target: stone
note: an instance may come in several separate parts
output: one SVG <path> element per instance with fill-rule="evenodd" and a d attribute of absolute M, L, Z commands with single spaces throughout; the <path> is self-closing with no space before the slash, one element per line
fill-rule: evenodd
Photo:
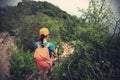
<path fill-rule="evenodd" d="M 7 32 L 1 32 L 0 35 L 0 80 L 7 80 L 8 76 L 9 78 L 10 66 L 11 66 L 9 60 L 10 62 L 11 56 L 11 51 L 10 53 L 9 48 L 13 49 L 17 49 L 16 41 L 14 36 L 9 36 L 11 35 Z"/>

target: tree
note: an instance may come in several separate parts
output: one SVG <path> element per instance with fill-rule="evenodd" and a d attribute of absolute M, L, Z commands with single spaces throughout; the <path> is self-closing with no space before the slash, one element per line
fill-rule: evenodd
<path fill-rule="evenodd" d="M 84 13 L 79 20 L 80 24 L 81 25 L 74 26 L 74 29 L 76 29 L 76 31 L 75 33 L 78 40 L 78 41 L 75 52 L 74 52 L 72 56 L 63 62 L 58 69 L 58 75 L 56 71 L 57 78 L 58 80 L 62 79 L 63 80 L 108 80 L 111 78 L 116 80 L 119 78 L 114 78 L 119 76 L 115 76 L 115 74 L 119 75 L 119 72 L 115 73 L 116 70 L 118 70 L 119 65 L 118 65 L 113 61 L 112 61 L 113 59 L 119 63 L 118 60 L 119 59 L 115 59 L 115 57 L 118 58 L 119 57 L 118 50 L 117 52 L 114 56 L 114 57 L 112 57 L 115 51 L 118 46 L 111 47 L 109 47 L 113 45 L 108 44 L 109 41 L 111 36 L 110 34 L 111 24 L 113 21 L 114 16 L 111 11 L 111 10 L 106 4 L 105 0 L 90 0 L 89 7 L 87 10 L 88 11 L 83 11 Z M 114 68 L 112 67 L 113 65 L 114 67 Z M 116 65 L 118 66 L 115 66 Z M 61 75 L 63 76 L 60 76 Z"/>

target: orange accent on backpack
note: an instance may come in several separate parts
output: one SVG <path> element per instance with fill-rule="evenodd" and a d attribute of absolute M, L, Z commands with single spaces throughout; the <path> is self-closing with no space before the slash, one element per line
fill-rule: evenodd
<path fill-rule="evenodd" d="M 43 47 L 38 44 L 40 43 L 37 43 L 38 47 L 35 51 L 34 53 L 34 57 L 36 64 L 36 65 L 39 71 L 40 70 L 45 70 L 43 71 L 50 69 L 50 68 L 52 64 L 52 62 L 49 56 L 49 50 L 48 49 L 49 43 L 45 46 Z"/>

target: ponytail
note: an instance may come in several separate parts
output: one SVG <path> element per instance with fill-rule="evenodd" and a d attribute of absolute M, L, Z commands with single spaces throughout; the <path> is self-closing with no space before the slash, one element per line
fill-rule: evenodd
<path fill-rule="evenodd" d="M 40 34 L 40 40 L 42 44 L 41 46 L 44 47 L 43 42 L 43 41 L 46 36 L 45 37 L 43 33 L 41 36 Z"/>

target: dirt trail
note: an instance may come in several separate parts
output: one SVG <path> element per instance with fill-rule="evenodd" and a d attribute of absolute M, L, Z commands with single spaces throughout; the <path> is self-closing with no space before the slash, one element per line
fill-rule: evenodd
<path fill-rule="evenodd" d="M 75 41 L 71 41 L 73 42 L 69 42 L 71 43 L 69 44 L 65 42 L 61 42 L 61 46 L 63 49 L 63 53 L 61 53 L 60 58 L 61 61 L 62 59 L 70 56 L 74 51 L 75 47 L 74 47 L 76 43 Z M 27 80 L 33 80 L 31 79 L 35 76 L 39 76 L 38 75 L 36 71 L 32 73 L 33 74 L 28 75 Z M 53 78 L 49 80 L 53 80 L 55 79 L 51 76 L 49 77 Z M 57 62 L 56 61 L 56 63 L 57 63 Z M 54 67 L 53 68 L 54 70 Z"/>

